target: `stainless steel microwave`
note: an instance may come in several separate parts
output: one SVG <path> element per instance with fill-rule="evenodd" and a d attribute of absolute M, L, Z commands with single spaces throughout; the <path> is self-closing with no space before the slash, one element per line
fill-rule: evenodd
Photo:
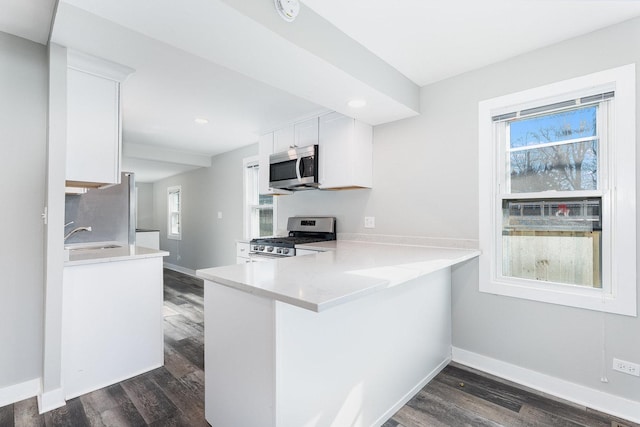
<path fill-rule="evenodd" d="M 280 153 L 271 154 L 269 158 L 269 187 L 274 188 L 292 190 L 305 190 L 317 188 L 319 184 L 318 173 L 318 145 L 313 145 L 304 147 L 296 147 Z"/>

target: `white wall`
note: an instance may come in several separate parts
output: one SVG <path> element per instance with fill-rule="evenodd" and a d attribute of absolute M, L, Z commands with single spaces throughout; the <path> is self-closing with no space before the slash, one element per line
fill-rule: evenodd
<path fill-rule="evenodd" d="M 158 227 L 155 225 L 154 210 L 154 187 L 152 183 L 136 183 L 137 195 L 137 221 L 136 228 L 154 229 Z"/>
<path fill-rule="evenodd" d="M 44 203 L 46 136 L 47 79 L 46 47 L 33 42 L 0 32 L 0 121 L 2 152 L 0 158 L 0 179 L 2 183 L 3 201 L 0 211 L 0 221 L 3 225 L 3 245 L 0 245 L 0 269 L 2 276 L 0 283 L 0 387 L 0 396 L 3 388 L 39 378 L 42 372 L 43 304 L 43 223 L 41 219 Z"/>
<path fill-rule="evenodd" d="M 280 226 L 288 215 L 303 213 L 337 214 L 339 232 L 368 233 L 478 239 L 478 101 L 634 62 L 640 71 L 640 18 L 422 88 L 422 116 L 376 127 L 374 131 L 374 189 L 361 191 L 299 193 L 280 198 Z M 469 262 L 453 271 L 453 346 L 568 381 L 640 402 L 640 379 L 611 371 L 612 358 L 616 357 L 640 363 L 640 319 L 486 294 L 478 292 L 478 262 Z M 362 223 L 365 215 L 376 217 L 376 230 L 365 230 Z M 608 384 L 600 381 L 603 373 L 609 379 Z"/>
<path fill-rule="evenodd" d="M 160 229 L 160 248 L 170 252 L 170 256 L 165 258 L 165 262 L 192 270 L 235 263 L 235 240 L 243 238 L 243 158 L 257 155 L 257 143 L 249 146 L 213 157 L 211 167 L 199 169 L 171 177 L 154 183 L 154 197 L 155 227 Z M 167 240 L 167 188 L 176 185 L 182 186 L 182 211 L 183 221 L 182 240 Z M 222 212 L 222 219 L 217 218 L 217 212 Z"/>

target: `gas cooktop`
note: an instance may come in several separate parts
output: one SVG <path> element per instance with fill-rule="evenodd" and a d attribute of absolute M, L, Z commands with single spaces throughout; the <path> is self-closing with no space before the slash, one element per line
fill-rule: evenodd
<path fill-rule="evenodd" d="M 258 254 L 262 253 L 273 256 L 295 256 L 295 245 L 325 241 L 336 240 L 336 219 L 333 217 L 289 217 L 287 227 L 290 235 L 286 237 L 260 238 L 250 240 L 250 254 Z"/>

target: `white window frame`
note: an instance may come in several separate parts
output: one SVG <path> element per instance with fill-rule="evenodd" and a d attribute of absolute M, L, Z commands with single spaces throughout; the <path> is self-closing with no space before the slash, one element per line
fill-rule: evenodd
<path fill-rule="evenodd" d="M 243 216 L 244 220 L 243 231 L 243 235 L 245 239 L 251 239 L 259 236 L 253 234 L 252 219 L 253 221 L 252 213 L 253 209 L 258 207 L 262 208 L 269 205 L 255 205 L 249 200 L 250 184 L 248 179 L 249 169 L 253 167 L 259 166 L 259 156 L 252 156 L 243 159 Z M 273 233 L 275 234 L 277 223 L 277 198 L 272 196 L 273 204 L 271 205 L 273 214 Z M 260 185 L 258 184 L 255 189 L 259 192 Z"/>
<path fill-rule="evenodd" d="M 182 213 L 181 214 L 184 201 L 182 190 L 181 186 L 172 186 L 167 188 L 167 238 L 174 240 L 181 240 L 182 230 L 183 226 Z M 177 211 L 172 211 L 171 200 L 171 193 L 179 193 L 180 202 L 179 207 Z M 172 233 L 171 223 L 172 215 L 177 214 L 179 221 L 179 228 L 178 233 Z"/>
<path fill-rule="evenodd" d="M 636 114 L 635 63 L 536 88 L 479 102 L 479 237 L 482 254 L 479 261 L 480 272 L 479 291 L 483 292 L 599 311 L 633 316 L 637 316 L 636 251 L 636 156 L 635 152 L 636 136 Z M 505 113 L 606 92 L 615 90 L 615 110 L 609 123 L 612 141 L 608 141 L 603 161 L 602 190 L 603 239 L 602 246 L 602 289 L 499 276 L 497 264 L 502 262 L 501 253 L 501 244 L 498 239 L 502 224 L 500 174 L 504 172 L 500 161 L 503 148 L 499 147 L 495 124 L 492 118 Z M 534 197 L 541 198 L 554 196 L 553 192 L 538 192 Z M 517 195 L 522 198 L 532 195 L 528 193 Z"/>

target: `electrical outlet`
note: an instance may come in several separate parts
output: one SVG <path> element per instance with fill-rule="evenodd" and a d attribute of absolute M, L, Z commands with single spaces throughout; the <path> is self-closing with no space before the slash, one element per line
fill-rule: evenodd
<path fill-rule="evenodd" d="M 367 228 L 375 228 L 375 217 L 364 217 L 364 227 Z"/>
<path fill-rule="evenodd" d="M 217 212 L 217 217 L 218 219 L 222 219 L 222 212 L 220 211 Z"/>
<path fill-rule="evenodd" d="M 640 376 L 640 365 L 630 362 L 614 358 L 613 361 L 613 369 L 620 372 L 627 374 L 636 376 Z"/>

